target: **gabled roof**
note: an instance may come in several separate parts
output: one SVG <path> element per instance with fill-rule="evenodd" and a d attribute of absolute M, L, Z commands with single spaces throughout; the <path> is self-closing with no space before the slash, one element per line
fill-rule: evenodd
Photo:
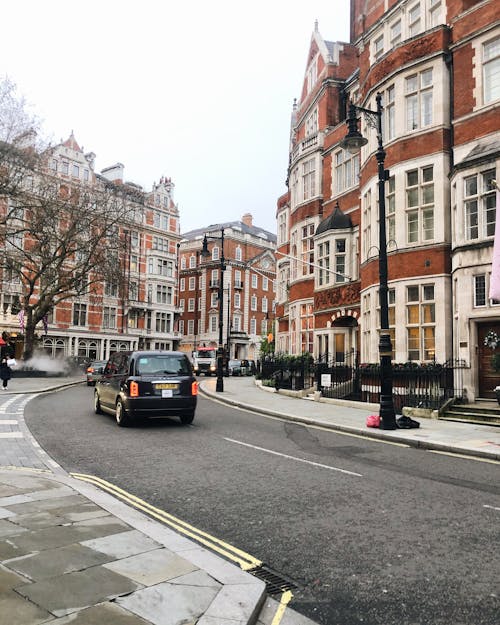
<path fill-rule="evenodd" d="M 207 233 L 220 231 L 222 227 L 225 230 L 231 229 L 236 231 L 240 231 L 244 234 L 249 234 L 266 240 L 272 243 L 276 243 L 277 239 L 276 235 L 262 228 L 254 226 L 249 226 L 242 221 L 231 221 L 233 222 L 228 222 L 216 224 L 212 224 L 206 227 L 190 231 L 182 234 L 183 238 L 190 240 L 200 237 L 202 237 Z"/>
<path fill-rule="evenodd" d="M 72 131 L 70 136 L 67 140 L 62 143 L 63 146 L 71 149 L 78 152 L 82 152 L 82 151 L 76 140 Z"/>
<path fill-rule="evenodd" d="M 335 230 L 348 229 L 353 228 L 351 218 L 343 213 L 337 203 L 334 210 L 332 214 L 320 222 L 316 230 L 315 235 L 323 233 L 330 230 Z"/>

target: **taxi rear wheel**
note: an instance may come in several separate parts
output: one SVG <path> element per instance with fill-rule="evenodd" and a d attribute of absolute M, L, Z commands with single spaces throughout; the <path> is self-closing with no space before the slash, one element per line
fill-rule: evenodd
<path fill-rule="evenodd" d="M 122 427 L 126 427 L 130 425 L 131 419 L 125 408 L 121 399 L 118 399 L 116 403 L 115 412 L 115 419 L 118 426 Z"/>
<path fill-rule="evenodd" d="M 95 390 L 94 395 L 94 410 L 95 414 L 102 414 L 102 410 L 99 397 L 97 390 Z"/>

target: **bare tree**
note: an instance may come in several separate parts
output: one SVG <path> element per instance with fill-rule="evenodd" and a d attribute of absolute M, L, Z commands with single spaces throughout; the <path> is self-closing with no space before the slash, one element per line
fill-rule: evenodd
<path fill-rule="evenodd" d="M 21 189 L 26 168 L 34 168 L 45 146 L 41 137 L 39 119 L 30 113 L 25 99 L 17 94 L 15 84 L 7 78 L 0 80 L 0 195 L 6 194 L 12 197 Z"/>
<path fill-rule="evenodd" d="M 126 186 L 112 183 L 99 176 L 95 184 L 65 181 L 50 172 L 46 165 L 52 150 L 38 151 L 37 146 L 4 141 L 0 145 L 0 170 L 3 174 L 3 180 L 0 184 L 0 249 L 3 280 L 20 283 L 20 307 L 23 315 L 25 339 L 23 356 L 26 360 L 32 355 L 35 345 L 37 324 L 44 321 L 57 304 L 65 300 L 80 300 L 91 304 L 94 298 L 101 298 L 106 283 L 124 288 L 125 227 L 142 219 L 143 193 Z M 4 124 L 6 139 L 20 137 L 11 129 L 24 127 L 28 133 L 33 127 L 21 109 L 17 109 L 9 98 L 2 99 L 0 87 L 0 106 L 6 101 L 13 116 L 9 123 Z"/>

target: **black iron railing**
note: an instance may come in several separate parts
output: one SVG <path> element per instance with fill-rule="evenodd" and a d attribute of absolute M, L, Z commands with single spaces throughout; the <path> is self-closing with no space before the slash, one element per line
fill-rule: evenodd
<path fill-rule="evenodd" d="M 314 362 L 311 357 L 267 358 L 261 362 L 260 376 L 265 384 L 280 389 L 300 390 L 314 388 L 321 392 L 322 397 L 357 400 L 363 402 L 380 403 L 380 364 L 359 364 L 359 353 L 352 351 L 347 353 L 337 354 L 333 358 L 323 357 Z M 393 401 L 396 412 L 401 413 L 403 406 L 438 409 L 450 399 L 464 401 L 463 372 L 466 365 L 464 360 L 450 360 L 442 364 L 435 362 L 421 364 L 410 362 L 402 364 L 393 364 Z"/>
<path fill-rule="evenodd" d="M 264 383 L 277 389 L 302 390 L 314 387 L 315 383 L 314 365 L 312 359 L 307 357 L 287 357 L 273 359 L 269 358 L 262 361 L 260 375 Z"/>

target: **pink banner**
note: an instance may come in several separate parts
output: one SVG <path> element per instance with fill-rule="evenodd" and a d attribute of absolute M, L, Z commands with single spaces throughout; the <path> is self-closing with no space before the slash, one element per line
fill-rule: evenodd
<path fill-rule="evenodd" d="M 489 296 L 491 299 L 500 300 L 500 191 L 497 185 L 496 196 L 496 220 L 493 252 L 491 276 L 490 281 L 490 289 Z"/>

